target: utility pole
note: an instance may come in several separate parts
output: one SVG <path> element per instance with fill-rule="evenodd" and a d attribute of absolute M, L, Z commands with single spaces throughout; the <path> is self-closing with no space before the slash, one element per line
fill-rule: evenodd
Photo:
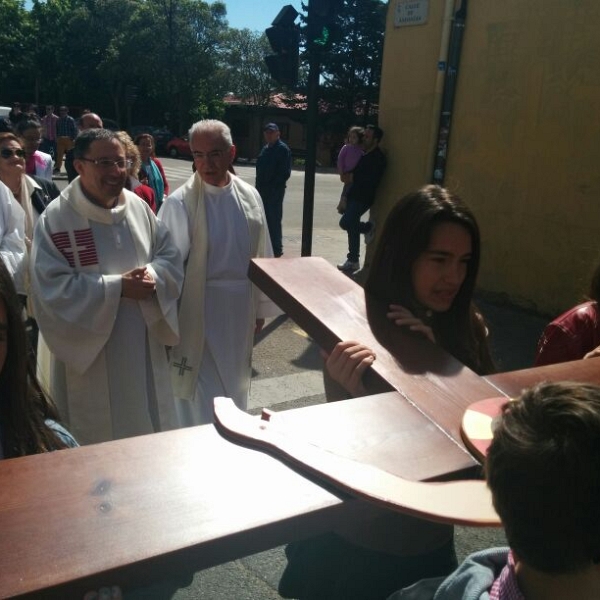
<path fill-rule="evenodd" d="M 322 53 L 328 50 L 332 43 L 336 26 L 335 22 L 342 4 L 342 0 L 309 0 L 307 12 L 306 45 L 309 61 L 309 70 L 307 90 L 307 152 L 305 166 L 305 175 L 301 251 L 301 256 L 311 256 L 314 208 L 314 199 L 316 164 L 318 108 L 319 104 L 319 86 L 321 70 L 321 61 Z"/>
<path fill-rule="evenodd" d="M 301 256 L 312 256 L 312 237 L 314 210 L 314 199 L 316 164 L 318 108 L 319 104 L 319 87 L 322 54 L 331 46 L 336 28 L 335 21 L 344 0 L 309 0 L 307 8 L 306 47 L 309 65 L 309 71 L 306 95 L 307 104 L 305 177 L 301 249 Z M 298 14 L 292 5 L 285 5 L 265 33 L 275 53 L 264 58 L 272 78 L 293 89 L 297 86 L 298 69 L 299 27 L 294 23 Z"/>
<path fill-rule="evenodd" d="M 318 52 L 310 52 L 309 57 L 309 71 L 307 91 L 307 151 L 305 165 L 305 175 L 303 205 L 303 213 L 301 247 L 301 256 L 311 256 L 312 250 L 312 242 L 314 207 L 314 199 L 316 164 L 317 130 L 319 85 L 320 71 L 320 56 Z"/>

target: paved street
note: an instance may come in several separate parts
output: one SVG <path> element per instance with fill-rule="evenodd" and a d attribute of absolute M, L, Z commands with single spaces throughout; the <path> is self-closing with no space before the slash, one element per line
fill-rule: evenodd
<path fill-rule="evenodd" d="M 336 173 L 330 170 L 316 174 L 313 243 L 313 255 L 323 257 L 336 264 L 346 259 L 346 234 L 338 226 L 339 216 L 335 210 L 342 186 Z M 304 170 L 293 169 L 285 196 L 283 228 L 284 256 L 300 256 L 302 225 L 304 178 Z M 188 160 L 160 157 L 172 190 L 185 181 L 191 173 L 192 163 Z M 235 164 L 236 173 L 247 182 L 254 185 L 255 169 L 253 165 Z"/>
<path fill-rule="evenodd" d="M 280 317 L 268 323 L 256 344 L 253 359 L 253 376 L 251 394 L 251 406 L 256 410 L 267 405 L 277 410 L 323 402 L 322 363 L 317 346 L 290 320 Z M 285 556 L 281 547 L 197 573 L 191 585 L 174 592 L 173 588 L 156 586 L 126 597 L 142 599 L 173 598 L 177 600 L 204 598 L 209 600 L 278 599 L 277 584 L 285 564 Z M 537 339 L 546 320 L 508 305 L 491 304 L 482 297 L 480 305 L 489 323 L 494 352 L 503 370 L 510 370 L 530 366 Z M 317 173 L 316 179 L 313 253 L 335 264 L 346 257 L 346 234 L 337 227 L 338 216 L 335 210 L 341 186 L 336 173 Z M 294 170 L 286 193 L 283 228 L 284 244 L 284 257 L 300 257 L 304 171 Z M 504 543 L 501 531 L 457 528 L 457 549 L 459 560 L 472 551 Z M 160 157 L 172 190 L 178 187 L 191 173 L 191 161 Z M 236 165 L 237 174 L 250 183 L 254 183 L 254 167 L 249 165 Z"/>

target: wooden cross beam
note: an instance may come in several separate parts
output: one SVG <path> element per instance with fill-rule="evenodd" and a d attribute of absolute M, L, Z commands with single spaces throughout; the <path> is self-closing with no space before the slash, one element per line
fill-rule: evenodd
<path fill-rule="evenodd" d="M 377 360 L 363 378 L 367 389 L 386 385 L 397 392 L 361 398 L 346 402 L 335 410 L 339 420 L 335 436 L 314 435 L 310 428 L 302 429 L 302 419 L 293 416 L 287 430 L 303 436 L 311 445 L 345 458 L 366 461 L 373 466 L 402 477 L 424 480 L 465 477 L 474 461 L 464 444 L 481 460 L 491 438 L 491 419 L 486 418 L 487 428 L 482 440 L 462 439 L 461 424 L 469 405 L 486 405 L 487 410 L 497 411 L 503 402 L 498 396 L 506 398 L 519 394 L 523 388 L 545 380 L 575 380 L 600 383 L 600 372 L 595 361 L 579 361 L 487 377 L 479 377 L 442 349 L 422 336 L 417 336 L 390 325 L 386 315 L 388 307 L 370 298 L 361 287 L 320 258 L 302 258 L 289 260 L 253 259 L 249 272 L 250 278 L 328 352 L 341 340 L 355 339 L 371 347 L 377 355 Z M 434 464 L 439 470 L 433 474 L 431 461 L 412 463 L 407 453 L 406 438 L 411 435 L 423 445 L 421 457 L 435 456 Z M 347 444 L 339 445 L 339 435 L 359 433 L 369 441 L 369 450 L 361 449 L 357 458 Z M 324 479 L 335 479 L 336 472 L 323 472 Z M 379 501 L 379 490 L 373 486 L 373 501 Z M 353 489 L 350 481 L 344 480 L 343 489 Z M 364 488 L 357 485 L 355 493 L 364 495 Z M 431 427 L 424 427 L 425 418 Z M 364 410 L 359 415 L 357 406 Z"/>
<path fill-rule="evenodd" d="M 445 447 L 439 446 L 439 463 L 442 473 L 447 477 L 464 475 L 463 471 L 478 464 L 465 449 L 460 434 L 460 423 L 466 408 L 473 402 L 502 394 L 497 387 L 462 364 L 443 349 L 421 336 L 408 333 L 401 328 L 391 326 L 386 316 L 387 307 L 369 298 L 361 287 L 319 257 L 283 260 L 257 259 L 252 261 L 249 274 L 254 283 L 264 291 L 325 350 L 330 351 L 340 340 L 355 339 L 372 348 L 378 357 L 371 368 L 376 380 L 364 381 L 368 390 L 384 383 L 401 397 L 377 403 L 372 412 L 382 412 L 382 421 L 387 424 L 380 436 L 387 438 L 399 424 L 399 418 L 391 414 L 392 407 L 399 402 L 405 403 L 427 420 L 431 426 L 428 434 L 434 444 L 437 431 L 441 431 L 447 437 Z M 453 453 L 453 446 L 462 451 Z"/>
<path fill-rule="evenodd" d="M 84 590 L 116 582 L 126 588 L 148 584 L 178 572 L 197 570 L 333 529 L 350 519 L 367 518 L 379 511 L 368 502 L 353 499 L 334 487 L 318 484 L 268 455 L 230 443 L 207 425 L 0 462 L 0 596 L 57 598 L 80 597 Z M 407 479 L 428 481 L 461 478 L 477 470 L 478 464 L 465 449 L 458 430 L 463 410 L 472 402 L 489 396 L 514 395 L 522 388 L 542 380 L 568 379 L 600 383 L 596 359 L 480 378 L 437 347 L 389 327 L 374 307 L 367 305 L 361 288 L 318 258 L 256 260 L 250 274 L 320 345 L 329 350 L 340 339 L 357 338 L 377 350 L 374 389 L 383 385 L 388 393 L 278 413 L 277 418 L 283 427 L 292 427 L 297 435 L 340 456 L 366 463 Z"/>
<path fill-rule="evenodd" d="M 525 388 L 540 382 L 568 380 L 600 384 L 600 369 L 596 360 L 576 361 L 480 377 L 439 347 L 422 337 L 406 333 L 400 328 L 391 327 L 386 316 L 387 308 L 368 297 L 362 288 L 323 259 L 315 256 L 291 259 L 253 259 L 248 273 L 253 282 L 267 294 L 326 351 L 330 351 L 337 342 L 354 338 L 375 350 L 377 358 L 371 369 L 376 379 L 366 380 L 367 388 L 383 384 L 396 391 L 410 404 L 425 415 L 461 445 L 460 424 L 463 413 L 470 404 L 482 399 L 501 395 L 516 396 Z"/>

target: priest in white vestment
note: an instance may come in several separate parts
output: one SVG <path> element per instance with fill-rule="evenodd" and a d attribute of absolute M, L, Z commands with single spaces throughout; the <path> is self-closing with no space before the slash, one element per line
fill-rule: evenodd
<path fill-rule="evenodd" d="M 52 354 L 49 378 L 50 391 L 71 431 L 80 443 L 93 443 L 175 428 L 180 425 L 168 375 L 167 347 L 178 343 L 177 303 L 183 279 L 183 267 L 181 257 L 166 228 L 157 220 L 147 204 L 134 194 L 124 189 L 127 173 L 126 151 L 112 131 L 92 129 L 79 134 L 74 147 L 74 165 L 79 175 L 43 213 L 35 229 L 31 261 L 31 277 L 35 314 L 44 340 Z"/>
<path fill-rule="evenodd" d="M 262 327 L 265 317 L 278 315 L 281 311 L 251 283 L 247 276 L 250 259 L 256 257 L 269 257 L 273 255 L 261 198 L 256 190 L 228 170 L 236 154 L 229 128 L 219 120 L 203 120 L 193 125 L 189 133 L 190 144 L 197 172 L 164 202 L 158 218 L 166 224 L 184 260 L 185 277 L 179 312 L 181 342 L 171 351 L 171 375 L 175 397 L 185 425 L 203 424 L 213 422 L 213 397 L 218 396 L 231 397 L 242 410 L 247 408 L 251 374 L 251 362 L 254 334 Z"/>

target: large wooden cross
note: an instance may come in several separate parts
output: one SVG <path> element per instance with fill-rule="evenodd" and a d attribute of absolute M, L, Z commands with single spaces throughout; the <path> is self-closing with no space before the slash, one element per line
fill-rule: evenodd
<path fill-rule="evenodd" d="M 109 582 L 128 587 L 144 585 L 184 570 L 197 570 L 335 528 L 338 524 L 375 513 L 371 504 L 302 475 L 268 455 L 227 442 L 212 426 L 202 426 L 0 462 L 0 596 L 47 597 L 77 597 L 83 591 Z M 382 308 L 365 300 L 363 289 L 319 258 L 255 260 L 249 276 L 262 288 L 326 350 L 342 339 L 358 339 L 376 350 L 377 357 L 368 389 L 389 391 L 363 398 L 294 410 L 278 415 L 295 434 L 338 455 L 372 465 L 403 478 L 424 481 L 462 478 L 478 472 L 479 464 L 466 449 L 459 433 L 461 417 L 469 404 L 489 396 L 516 395 L 524 387 L 540 381 L 568 379 L 600 383 L 600 372 L 594 359 L 485 377 L 477 376 L 438 347 L 388 326 Z"/>

